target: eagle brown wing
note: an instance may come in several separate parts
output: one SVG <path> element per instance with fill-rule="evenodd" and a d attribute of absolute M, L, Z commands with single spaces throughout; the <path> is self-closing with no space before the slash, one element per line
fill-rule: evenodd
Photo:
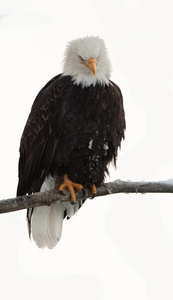
<path fill-rule="evenodd" d="M 125 135 L 126 123 L 125 118 L 125 114 L 123 104 L 123 97 L 120 88 L 112 81 L 110 81 L 113 87 L 113 93 L 112 97 L 114 100 L 114 106 L 116 111 L 115 116 L 116 120 L 116 124 L 114 124 L 114 133 L 116 134 L 116 138 L 118 138 L 117 143 L 118 141 L 118 146 L 120 146 L 121 140 L 124 139 Z"/>
<path fill-rule="evenodd" d="M 21 139 L 19 166 L 19 181 L 17 195 L 22 195 L 39 191 L 46 176 L 50 173 L 57 174 L 61 176 L 66 173 L 70 176 L 71 180 L 82 183 L 93 183 L 99 185 L 104 179 L 104 175 L 107 171 L 107 165 L 113 158 L 116 164 L 117 151 L 123 137 L 124 139 L 125 120 L 122 95 L 118 86 L 110 80 L 109 86 L 102 86 L 98 85 L 82 89 L 81 86 L 74 85 L 70 76 L 64 76 L 58 75 L 48 82 L 39 93 L 34 102 Z M 92 142 L 92 147 L 88 146 Z"/>
<path fill-rule="evenodd" d="M 62 122 L 61 121 L 66 112 L 66 103 L 69 96 L 69 92 L 71 81 L 68 77 L 63 78 L 63 84 L 61 74 L 51 79 L 42 89 L 37 96 L 34 102 L 21 138 L 20 148 L 19 169 L 19 181 L 17 191 L 17 196 L 39 191 L 42 184 L 50 168 L 58 142 L 58 132 L 60 131 Z"/>

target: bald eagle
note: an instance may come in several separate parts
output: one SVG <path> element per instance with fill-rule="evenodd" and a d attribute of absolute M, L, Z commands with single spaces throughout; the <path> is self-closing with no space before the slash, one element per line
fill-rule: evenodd
<path fill-rule="evenodd" d="M 124 136 L 125 126 L 125 119 L 122 94 L 119 88 L 114 82 L 110 80 L 111 67 L 106 47 L 104 41 L 98 37 L 87 37 L 76 39 L 68 43 L 65 53 L 63 72 L 50 80 L 41 90 L 38 94 L 33 104 L 21 138 L 20 147 L 19 170 L 19 179 L 17 191 L 17 196 L 34 193 L 40 191 L 47 191 L 56 188 L 63 192 L 65 188 L 69 188 L 71 195 L 71 203 L 54 203 L 49 206 L 44 206 L 27 209 L 27 220 L 29 233 L 33 238 L 38 247 L 42 248 L 46 247 L 51 248 L 55 247 L 61 236 L 63 219 L 67 217 L 69 219 L 82 205 L 83 201 L 76 201 L 75 197 L 74 188 L 81 192 L 86 185 L 90 185 L 93 194 L 96 194 L 96 188 L 104 181 L 105 175 L 108 171 L 108 165 L 112 160 L 116 166 L 117 151 Z"/>

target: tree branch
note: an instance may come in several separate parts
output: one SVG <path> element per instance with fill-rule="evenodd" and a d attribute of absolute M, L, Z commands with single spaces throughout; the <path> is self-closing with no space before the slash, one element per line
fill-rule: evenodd
<path fill-rule="evenodd" d="M 98 189 L 97 187 L 97 192 L 96 197 L 101 196 L 118 193 L 173 193 L 173 179 L 169 179 L 171 180 L 152 182 L 136 182 L 116 180 L 117 181 L 107 183 L 103 183 Z M 51 205 L 51 203 L 55 202 L 61 202 L 70 201 L 70 195 L 67 190 L 65 195 L 60 194 L 58 190 L 54 190 L 47 192 L 41 192 L 30 195 L 26 195 L 10 199 L 0 201 L 0 213 L 5 213 L 37 206 L 47 205 Z M 86 193 L 85 196 L 81 197 L 81 193 L 76 193 L 76 201 L 80 200 L 84 200 L 91 197 L 91 190 L 87 188 L 85 189 Z"/>

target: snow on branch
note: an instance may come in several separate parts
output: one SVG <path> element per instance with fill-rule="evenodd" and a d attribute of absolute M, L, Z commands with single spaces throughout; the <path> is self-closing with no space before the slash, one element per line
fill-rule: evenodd
<path fill-rule="evenodd" d="M 116 180 L 112 182 L 107 183 L 103 183 L 98 189 L 97 187 L 97 192 L 96 197 L 101 196 L 118 193 L 173 193 L 173 179 L 169 179 L 171 180 L 152 182 L 137 182 Z M 65 195 L 60 194 L 58 190 L 53 190 L 48 192 L 41 192 L 30 195 L 26 195 L 10 199 L 0 200 L 0 213 L 5 213 L 37 206 L 47 205 L 49 206 L 53 202 L 61 202 L 70 201 L 70 195 L 67 190 Z M 82 193 L 76 193 L 76 201 L 83 199 L 84 200 L 91 197 L 91 190 L 87 188 L 85 190 L 86 194 L 82 197 Z"/>

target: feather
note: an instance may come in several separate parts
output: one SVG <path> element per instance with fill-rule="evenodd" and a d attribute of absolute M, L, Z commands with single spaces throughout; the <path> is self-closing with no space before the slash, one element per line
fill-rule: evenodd
<path fill-rule="evenodd" d="M 78 210 L 82 205 L 85 202 L 81 200 L 80 201 L 76 201 L 76 203 L 72 205 L 70 202 L 62 203 L 53 203 L 49 206 L 42 206 L 28 209 L 27 216 L 28 227 L 29 235 L 33 234 L 32 235 L 33 239 L 39 248 L 46 248 L 53 249 L 59 241 L 61 237 L 63 222 L 64 218 L 70 219 Z M 48 191 L 55 188 L 56 179 L 49 174 L 44 181 L 40 190 L 40 192 Z"/>
<path fill-rule="evenodd" d="M 27 211 L 31 213 L 27 214 L 28 221 L 28 225 L 29 233 L 32 233 L 33 238 L 35 242 L 39 248 L 44 248 L 46 247 L 50 249 L 54 248 L 59 240 L 60 240 L 62 230 L 62 226 L 64 217 L 64 212 L 66 209 L 63 203 L 54 203 L 49 206 L 44 206 L 32 208 L 32 214 L 30 209 Z M 54 189 L 55 187 L 55 179 L 50 175 L 48 175 L 44 181 L 40 190 L 40 192 L 48 191 Z"/>
<path fill-rule="evenodd" d="M 31 228 L 33 238 L 35 242 L 39 248 L 44 248 L 46 247 L 50 249 L 54 248 L 59 240 L 60 240 L 62 230 L 62 226 L 64 217 L 64 205 L 61 203 L 54 203 L 50 205 L 52 206 L 43 206 L 34 208 L 32 216 Z"/>

